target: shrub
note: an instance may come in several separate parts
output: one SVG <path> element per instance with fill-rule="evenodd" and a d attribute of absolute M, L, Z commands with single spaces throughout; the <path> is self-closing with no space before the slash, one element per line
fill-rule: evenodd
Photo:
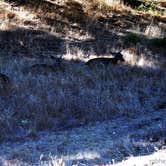
<path fill-rule="evenodd" d="M 131 45 L 136 45 L 137 43 L 141 41 L 140 35 L 139 37 L 137 34 L 131 33 L 127 33 L 126 36 L 125 35 L 123 39 L 125 44 L 129 45 L 133 44 Z"/>

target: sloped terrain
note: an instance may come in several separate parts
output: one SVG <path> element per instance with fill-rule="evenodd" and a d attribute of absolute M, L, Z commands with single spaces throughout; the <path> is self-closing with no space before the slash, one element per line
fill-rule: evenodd
<path fill-rule="evenodd" d="M 61 163 L 65 163 L 65 165 L 83 165 L 81 164 L 90 165 L 110 165 L 133 156 L 142 156 L 150 154 L 156 152 L 160 149 L 165 146 L 166 141 L 165 138 L 165 117 L 165 112 L 159 112 L 153 113 L 153 118 L 151 114 L 144 114 L 144 117 L 141 115 L 131 119 L 127 118 L 117 118 L 110 121 L 98 122 L 94 124 L 90 124 L 86 126 L 69 130 L 58 132 L 40 132 L 38 138 L 31 140 L 28 138 L 19 140 L 15 140 L 15 143 L 11 142 L 7 142 L 1 145 L 1 162 L 18 165 L 24 164 L 31 165 L 45 165 L 54 164 L 59 161 Z M 152 161 L 146 159 L 144 164 L 150 165 Z M 163 149 L 163 156 L 159 156 L 158 160 L 164 160 L 164 148 Z M 130 163 L 133 164 L 139 164 L 139 160 L 138 163 Z M 151 159 L 155 160 L 155 157 Z M 59 160 L 63 158 L 63 161 Z"/>
<path fill-rule="evenodd" d="M 142 6 L 138 5 L 133 6 L 115 2 L 109 4 L 105 1 L 93 1 L 87 0 L 49 1 L 45 0 L 41 1 L 20 1 L 11 0 L 7 1 L 0 1 L 0 124 L 0 165 L 56 165 L 61 157 L 66 165 L 110 165 L 115 162 L 119 162 L 127 157 L 150 154 L 164 147 L 166 142 L 165 114 L 166 108 L 166 56 L 165 46 L 166 42 L 166 19 L 164 2 L 146 3 Z M 95 57 L 104 57 L 111 58 L 120 51 L 126 61 L 121 64 L 105 66 L 101 65 L 89 67 L 85 62 Z"/>

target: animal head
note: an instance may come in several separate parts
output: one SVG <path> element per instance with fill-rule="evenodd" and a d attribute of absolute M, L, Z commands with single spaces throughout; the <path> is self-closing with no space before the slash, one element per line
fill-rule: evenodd
<path fill-rule="evenodd" d="M 111 55 L 113 55 L 115 60 L 118 62 L 118 61 L 123 62 L 126 60 L 124 59 L 122 54 L 120 53 L 122 52 L 111 52 Z"/>
<path fill-rule="evenodd" d="M 115 58 L 119 61 L 124 62 L 126 60 L 122 57 L 124 56 L 119 52 L 117 53 L 116 54 Z"/>

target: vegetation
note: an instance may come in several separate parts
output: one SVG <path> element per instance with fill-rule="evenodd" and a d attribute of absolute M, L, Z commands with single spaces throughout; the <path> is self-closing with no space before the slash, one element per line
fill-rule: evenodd
<path fill-rule="evenodd" d="M 89 151 L 80 143 L 79 147 L 69 143 L 77 141 L 77 131 L 81 141 L 81 137 L 86 140 L 86 133 L 93 133 L 89 131 L 88 126 L 94 125 L 95 133 L 100 140 L 95 140 L 88 134 L 87 140 L 88 140 L 87 146 L 91 147 L 90 151 L 93 151 L 92 142 L 95 150 L 102 148 L 96 143 L 106 142 L 105 148 L 106 154 L 105 156 L 101 153 L 101 158 L 106 156 L 110 152 L 109 146 L 113 149 L 117 147 L 120 152 L 122 159 L 130 154 L 142 155 L 143 151 L 142 146 L 131 143 L 131 139 L 140 138 L 152 142 L 157 139 L 157 145 L 152 144 L 161 148 L 165 143 L 165 129 L 163 123 L 165 123 L 166 73 L 165 67 L 166 57 L 166 28 L 165 7 L 161 1 L 153 1 L 125 0 L 121 1 L 97 0 L 68 0 L 64 1 L 30 0 L 26 1 L 18 0 L 5 0 L 0 2 L 0 112 L 1 110 L 0 120 L 0 165 L 4 165 L 5 161 L 7 157 L 18 160 L 21 164 L 21 160 L 36 163 L 35 157 L 31 155 L 36 153 L 39 157 L 43 147 L 48 152 L 48 146 L 50 151 L 60 156 L 69 153 L 71 148 L 72 150 L 77 148 L 81 151 Z M 35 151 L 28 147 L 25 151 L 20 149 L 15 151 L 11 147 L 17 147 L 15 142 L 19 142 L 19 147 L 24 147 L 28 141 L 36 145 Z M 103 60 L 106 65 L 87 65 L 89 60 L 95 63 L 99 58 Z M 120 54 L 125 62 L 119 63 L 114 55 Z M 64 164 L 62 161 L 55 160 L 53 165 Z M 155 149 L 148 145 L 149 152 L 153 152 Z M 56 144 L 57 149 L 51 149 L 52 144 Z M 80 135 L 83 129 L 85 135 Z M 87 165 L 92 162 L 89 158 Z M 160 129 L 156 126 L 154 124 L 160 125 Z M 103 132 L 105 139 L 101 138 Z M 110 63 L 106 63 L 108 58 Z M 148 118 L 147 122 L 144 116 Z M 54 135 L 52 140 L 51 134 Z M 112 140 L 115 142 L 108 142 Z"/>
<path fill-rule="evenodd" d="M 127 33 L 127 35 L 125 35 L 123 39 L 124 39 L 124 43 L 128 44 L 132 44 L 135 45 L 141 41 L 141 37 L 139 35 L 132 33 Z"/>

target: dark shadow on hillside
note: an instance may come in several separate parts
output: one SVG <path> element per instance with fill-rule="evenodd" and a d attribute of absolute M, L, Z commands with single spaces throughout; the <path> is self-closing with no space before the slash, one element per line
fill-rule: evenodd
<path fill-rule="evenodd" d="M 78 39 L 74 39 L 72 42 L 68 41 L 70 47 L 73 48 L 77 47 L 78 48 L 84 50 L 86 54 L 87 53 L 91 51 L 98 55 L 107 54 L 113 47 L 117 50 L 121 49 L 122 45 L 118 43 L 119 36 L 115 33 L 111 32 L 111 26 L 109 31 L 106 27 L 105 21 L 106 23 L 107 21 L 107 17 L 106 19 L 101 17 L 102 18 L 95 19 L 88 15 L 83 11 L 83 6 L 79 3 L 75 1 L 71 1 L 66 2 L 63 6 L 47 1 L 25 1 L 16 1 L 12 0 L 9 2 L 13 2 L 17 5 L 22 5 L 27 7 L 28 8 L 32 8 L 32 10 L 36 12 L 42 21 L 43 20 L 48 25 L 49 25 L 55 28 L 56 33 L 60 33 L 62 37 L 64 37 L 68 36 L 68 32 L 72 31 L 72 33 L 80 34 L 80 36 L 82 32 L 83 34 L 87 33 L 91 35 L 93 39 L 88 40 L 86 41 L 82 41 Z M 113 27 L 114 23 L 112 23 Z"/>
<path fill-rule="evenodd" d="M 142 110 L 138 109 L 129 108 L 127 99 L 121 98 L 123 96 L 116 96 L 118 90 L 118 94 L 123 94 L 127 86 L 130 90 L 129 82 L 134 81 L 137 77 L 149 79 L 154 76 L 155 79 L 153 83 L 155 86 L 152 88 L 156 88 L 155 81 L 164 78 L 164 72 L 158 71 L 152 71 L 140 68 L 128 66 L 118 66 L 114 65 L 108 68 L 89 69 L 83 62 L 77 61 L 71 61 L 63 60 L 61 65 L 58 69 L 58 62 L 55 70 L 51 71 L 54 66 L 46 65 L 35 65 L 31 71 L 33 79 L 27 84 L 27 88 L 32 88 L 37 85 L 32 81 L 43 78 L 46 83 L 48 80 L 48 75 L 52 74 L 52 79 L 58 82 L 52 82 L 46 87 L 40 86 L 33 89 L 41 91 L 45 88 L 55 89 L 57 91 L 52 91 L 51 95 L 46 97 L 44 92 L 41 101 L 35 105 L 30 101 L 37 100 L 31 96 L 20 96 L 20 92 L 18 90 L 12 92 L 11 96 L 0 98 L 0 102 L 3 106 L 0 110 L 3 116 L 3 111 L 9 106 L 14 110 L 6 117 L 9 119 L 0 119 L 1 128 L 0 139 L 5 141 L 21 143 L 27 141 L 36 141 L 32 139 L 38 138 L 38 131 L 56 131 L 54 132 L 69 130 L 78 127 L 84 127 L 88 124 L 92 124 L 97 121 L 101 123 L 106 120 L 115 120 L 118 128 L 122 127 L 115 139 L 126 138 L 130 132 L 137 129 L 139 130 L 151 124 L 151 119 L 146 123 L 141 122 L 135 126 L 127 126 L 130 120 L 136 121 L 136 119 L 146 117 L 146 112 L 143 110 L 147 105 L 146 101 L 150 101 L 154 104 L 149 111 L 152 117 L 154 112 L 153 107 L 161 114 L 157 121 L 164 121 L 165 113 L 161 111 L 166 107 L 164 100 L 164 93 L 163 98 L 155 100 L 157 101 L 151 100 L 147 94 L 145 94 L 144 89 L 137 89 L 133 91 L 137 94 L 138 93 L 137 103 L 130 102 L 130 106 L 136 104 L 141 105 Z M 38 60 L 39 59 L 46 58 L 55 53 L 55 57 L 58 57 L 58 55 L 66 52 L 64 47 L 65 43 L 63 39 L 52 36 L 46 32 L 22 29 L 11 31 L 0 31 L 0 46 L 2 55 L 10 55 L 34 57 Z M 93 73 L 89 76 L 94 76 L 98 75 L 96 79 L 89 77 L 83 81 L 82 86 L 85 91 L 80 88 L 79 80 L 81 75 L 86 74 L 83 72 Z M 46 101 L 50 97 L 53 97 L 53 101 L 58 100 L 57 103 L 62 103 L 59 108 L 47 103 Z M 123 112 L 115 112 L 119 105 L 126 101 L 127 109 Z M 121 155 L 117 161 L 119 161 L 126 157 L 132 153 L 126 153 L 125 149 L 118 147 L 122 150 Z M 58 149 L 59 156 L 66 153 L 68 149 L 63 149 L 63 145 L 59 144 Z M 111 96 L 105 98 L 105 94 L 110 95 L 114 90 L 115 100 L 112 101 L 108 98 Z M 100 92 L 95 94 L 94 90 L 96 82 L 99 83 Z M 134 152 L 136 156 L 141 154 L 140 149 L 143 147 L 135 147 L 138 152 Z M 127 117 L 126 121 L 121 121 L 116 117 Z M 96 52 L 101 53 L 102 48 L 95 47 Z M 106 85 L 111 80 L 117 80 L 114 84 Z M 155 96 L 158 89 L 154 89 L 150 92 Z M 143 151 L 147 153 L 152 153 L 155 149 L 145 151 L 146 147 Z M 98 37 L 96 42 L 100 43 L 101 45 L 103 40 Z M 86 151 L 86 148 L 79 148 L 78 151 Z M 109 71 L 113 72 L 112 76 L 108 78 Z M 54 149 L 49 149 L 54 155 L 56 155 Z M 24 160 L 25 158 L 24 154 L 18 157 Z M 161 134 L 156 132 L 157 138 L 161 136 Z M 69 75 L 71 75 L 72 80 L 68 80 Z M 99 96 L 99 99 L 95 100 L 95 96 Z M 105 113 L 101 113 L 98 109 L 99 108 Z M 115 107 L 112 107 L 115 101 L 116 102 Z M 107 156 L 109 152 L 102 154 Z M 14 77 L 11 72 L 10 78 Z M 115 138 L 114 134 L 109 137 Z M 24 66 L 30 68 L 32 65 Z M 41 72 L 48 69 L 46 73 Z M 49 148 L 43 146 L 44 150 Z M 87 44 L 91 47 L 91 42 Z M 38 72 L 34 72 L 34 70 L 39 70 Z M 22 90 L 26 89 L 24 85 Z M 111 135 L 114 126 L 110 132 Z M 11 132 L 11 136 L 7 134 Z M 24 76 L 21 81 L 24 81 Z M 105 146 L 105 141 L 102 145 Z M 12 125 L 10 127 L 8 122 Z M 27 77 L 25 82 L 28 81 Z M 163 92 L 165 89 L 161 89 Z M 116 150 L 114 154 L 117 154 Z M 38 158 L 34 158 L 35 161 Z M 61 91 L 58 89 L 62 88 Z"/>
<path fill-rule="evenodd" d="M 71 37 L 72 41 L 70 39 L 66 41 L 69 45 L 69 47 L 74 54 L 77 48 L 83 50 L 87 56 L 92 52 L 97 55 L 101 55 L 108 54 L 113 50 L 120 51 L 125 48 L 135 47 L 137 43 L 132 43 L 132 45 L 128 45 L 120 39 L 123 38 L 116 32 L 121 32 L 125 34 L 125 30 L 131 28 L 135 25 L 139 26 L 141 31 L 144 32 L 147 27 L 151 22 L 151 18 L 146 16 L 133 15 L 132 13 L 126 13 L 116 14 L 111 17 L 101 17 L 103 16 L 96 17 L 90 16 L 84 12 L 82 4 L 73 0 L 72 1 L 68 1 L 63 5 L 58 4 L 50 1 L 46 1 L 42 0 L 38 1 L 21 1 L 11 0 L 7 2 L 11 2 L 18 6 L 22 6 L 33 9 L 31 10 L 36 13 L 40 19 L 48 25 L 54 28 L 55 32 L 59 34 L 63 38 L 67 37 L 69 32 L 81 35 L 87 33 L 93 38 L 83 41 L 78 38 Z M 158 49 L 152 49 L 153 47 L 148 46 L 149 43 L 147 39 L 141 43 L 154 52 L 159 53 L 165 48 L 161 47 Z M 53 48 L 55 55 L 58 51 L 54 47 L 50 48 L 48 45 L 48 50 Z M 133 4 L 138 5 L 136 0 Z M 131 4 L 131 1 L 127 1 L 125 2 Z M 62 41 L 63 48 L 66 47 Z M 62 54 L 66 51 L 63 49 Z M 44 51 L 45 47 L 41 50 Z M 53 43 L 49 44 L 53 46 Z M 47 38 L 45 42 L 47 42 Z M 143 53 L 146 54 L 146 52 Z"/>
<path fill-rule="evenodd" d="M 165 57 L 166 51 L 165 47 L 166 43 L 166 37 L 160 38 L 149 37 L 149 39 L 147 36 L 134 33 L 130 32 L 131 33 L 126 33 L 126 34 L 122 39 L 123 41 L 126 45 L 126 47 L 133 47 L 135 45 L 140 44 L 145 47 L 141 49 L 146 49 L 146 48 L 150 50 L 155 53 L 156 52 L 157 54 L 158 52 L 161 57 Z M 147 55 L 148 55 L 147 52 L 144 51 L 144 54 Z"/>
<path fill-rule="evenodd" d="M 36 57 L 34 58 L 39 58 L 50 57 L 51 55 L 58 56 L 65 54 L 64 41 L 63 39 L 53 36 L 43 31 L 30 30 L 24 29 L 15 29 L 17 30 L 4 31 L 0 31 L 0 50 L 1 54 L 0 56 L 6 56 L 10 55 L 17 56 L 23 56 L 31 58 Z"/>
<path fill-rule="evenodd" d="M 84 62 L 71 60 L 65 60 L 59 56 L 66 52 L 63 46 L 64 44 L 64 40 L 48 34 L 46 32 L 22 29 L 11 31 L 0 31 L 0 40 L 1 56 L 7 57 L 7 55 L 17 56 L 17 60 L 19 61 L 19 57 L 24 57 L 35 58 L 37 62 L 29 60 L 29 64 L 22 68 L 21 65 L 21 75 L 25 75 L 32 74 L 32 77 L 36 77 L 36 81 L 40 76 L 44 78 L 43 81 L 48 81 L 46 76 L 52 75 L 52 79 L 56 82 L 55 86 L 52 82 L 48 86 L 56 89 L 56 83 L 58 88 L 62 88 L 61 90 L 64 94 L 69 92 L 69 96 L 65 98 L 70 104 L 65 108 L 63 104 L 56 108 L 57 112 L 53 112 L 55 108 L 51 105 L 46 106 L 50 113 L 41 108 L 41 115 L 37 121 L 39 129 L 40 130 L 51 128 L 61 130 L 79 126 L 94 121 L 102 121 L 121 114 L 116 112 L 114 108 L 118 109 L 118 102 L 113 109 L 111 104 L 109 109 L 108 105 L 103 104 L 111 101 L 106 102 L 104 93 L 109 96 L 112 90 L 116 91 L 114 86 L 107 87 L 107 81 L 117 79 L 118 81 L 115 85 L 117 89 L 122 93 L 124 93 L 125 87 L 128 86 L 128 82 L 137 78 L 137 76 L 141 78 L 143 74 L 147 79 L 153 76 L 153 72 L 137 67 L 112 65 L 114 66 L 102 68 L 89 68 Z M 11 96 L 2 98 L 1 102 L 6 104 L 2 105 L 7 106 L 6 100 L 9 99 L 9 103 L 13 103 L 13 97 L 17 96 L 15 100 L 16 105 L 12 106 L 15 110 L 13 113 L 14 118 L 24 119 L 25 117 L 34 119 L 34 114 L 28 110 L 29 106 L 27 106 L 27 110 L 20 113 L 16 110 L 19 104 L 23 111 L 25 106 L 18 102 L 17 97 L 25 103 L 28 99 L 26 95 L 24 99 L 19 98 L 19 90 L 18 94 L 12 93 Z M 93 94 L 88 92 L 94 88 L 95 88 L 96 82 L 100 84 L 99 88 L 99 92 L 101 102 L 99 101 L 99 106 L 94 103 L 93 108 L 86 95 L 90 96 L 94 102 L 98 101 Z M 146 99 L 143 93 L 138 91 L 138 101 L 142 108 L 144 108 L 144 98 Z M 154 74 L 158 80 L 164 77 L 164 72 L 156 71 Z M 96 111 L 93 116 L 93 111 L 99 108 L 103 110 L 106 109 L 106 115 L 101 115 L 101 111 Z M 88 89 L 84 95 L 80 93 L 82 87 Z M 83 75 L 81 84 L 78 84 L 77 80 L 81 75 Z M 165 109 L 165 104 L 161 98 L 161 102 L 157 107 L 158 109 L 162 104 Z M 60 97 L 60 92 L 57 91 L 57 94 L 53 97 L 59 96 L 58 100 L 61 102 Z M 27 85 L 27 88 L 31 87 L 33 82 L 30 81 Z M 69 114 L 65 114 L 63 109 L 69 109 Z M 55 123 L 55 117 L 60 115 L 60 119 Z M 111 71 L 113 72 L 113 76 L 107 77 Z M 117 101 L 122 102 L 122 99 L 117 97 Z M 12 72 L 8 77 L 14 77 Z M 91 75 L 86 77 L 86 72 Z M 68 80 L 68 76 L 71 76 L 71 80 Z M 81 101 L 80 106 L 76 103 Z M 85 80 L 83 77 L 85 73 Z M 33 104 L 31 108 L 33 111 Z M 39 89 L 41 88 L 39 83 Z M 154 103 L 156 106 L 158 103 Z"/>
<path fill-rule="evenodd" d="M 33 132 L 34 123 L 37 130 L 62 131 L 72 129 L 76 127 L 85 126 L 92 122 L 110 120 L 114 119 L 118 123 L 117 128 L 123 127 L 122 128 L 115 139 L 126 138 L 131 130 L 139 130 L 152 123 L 151 118 L 145 125 L 141 122 L 135 127 L 127 125 L 131 119 L 135 120 L 141 117 L 146 117 L 146 113 L 144 111 L 144 107 L 151 104 L 145 102 L 151 101 L 158 112 L 164 109 L 166 105 L 163 101 L 164 97 L 155 101 L 145 93 L 143 88 L 134 93 L 139 94 L 137 100 L 136 100 L 143 110 L 134 110 L 130 108 L 124 112 L 116 112 L 117 106 L 121 105 L 125 101 L 121 99 L 121 96 L 115 96 L 115 100 L 113 102 L 108 98 L 104 98 L 104 93 L 115 91 L 119 91 L 119 95 L 123 94 L 130 82 L 138 77 L 142 78 L 142 73 L 145 79 L 151 79 L 152 73 L 145 69 L 128 66 L 123 68 L 116 66 L 111 66 L 118 70 L 103 70 L 104 76 L 100 70 L 94 71 L 90 69 L 81 62 L 63 60 L 63 64 L 67 64 L 63 69 L 56 67 L 56 71 L 52 70 L 52 66 L 48 65 L 36 65 L 32 72 L 33 79 L 44 78 L 47 83 L 47 76 L 51 73 L 53 78 L 55 78 L 66 73 L 72 75 L 80 76 L 85 70 L 98 76 L 97 80 L 94 80 L 88 77 L 83 84 L 84 88 L 87 89 L 86 93 L 79 88 L 79 82 L 77 77 L 75 82 L 70 81 L 65 84 L 68 78 L 64 76 L 57 81 L 57 84 L 53 85 L 54 81 L 48 84 L 52 89 L 61 88 L 63 94 L 67 98 L 63 98 L 59 89 L 49 96 L 47 97 L 54 96 L 53 102 L 59 94 L 58 103 L 63 102 L 58 108 L 51 105 L 44 105 L 46 109 L 43 109 L 42 104 L 44 104 L 47 98 L 43 95 L 43 102 L 40 103 L 27 105 L 27 109 L 24 109 L 27 102 L 30 102 L 31 96 L 20 97 L 19 92 L 15 92 L 8 97 L 2 97 L 0 101 L 4 107 L 6 106 L 10 106 L 15 109 L 12 113 L 8 115 L 7 122 L 3 118 L 0 122 L 2 130 L 0 130 L 0 139 L 4 140 L 20 142 L 29 141 L 33 141 L 32 137 L 36 138 L 38 133 Z M 73 47 L 77 46 L 86 52 L 93 51 L 98 55 L 108 54 L 114 46 L 119 51 L 123 46 L 117 42 L 119 38 L 117 34 L 107 30 L 101 22 L 95 22 L 83 13 L 82 8 L 78 3 L 72 5 L 77 6 L 74 12 L 79 14 L 73 14 L 73 8 L 71 4 L 65 7 L 66 8 L 46 2 L 43 4 L 38 4 L 35 9 L 38 10 L 40 5 L 43 10 L 44 19 L 48 25 L 54 26 L 65 36 L 68 31 L 64 32 L 65 26 L 66 26 L 72 29 L 88 31 L 92 35 L 94 39 L 83 41 L 79 41 L 69 42 L 69 46 Z M 40 59 L 54 56 L 57 57 L 67 52 L 65 45 L 65 41 L 63 38 L 54 36 L 42 31 L 29 30 L 23 29 L 19 29 L 11 31 L 0 31 L 0 52 L 1 56 L 6 56 L 8 55 L 33 57 Z M 46 15 L 47 9 L 60 12 L 60 19 L 52 18 Z M 97 81 L 102 81 L 100 94 L 93 94 L 93 90 L 94 86 Z M 165 76 L 163 72 L 154 72 L 155 76 L 154 83 Z M 118 148 L 122 150 L 120 160 L 132 154 L 131 152 L 127 153 L 124 148 Z M 58 146 L 58 153 L 61 155 L 67 152 L 67 149 L 63 149 L 63 144 Z M 110 79 L 115 80 L 119 80 L 107 88 L 107 82 Z M 48 72 L 44 73 L 35 73 L 34 70 L 38 70 L 38 66 L 42 71 L 48 68 Z M 126 124 L 122 121 L 116 119 L 118 117 L 123 117 L 121 116 L 127 117 Z M 159 97 L 155 93 L 159 90 L 154 86 L 154 90 L 150 92 L 157 97 Z M 161 114 L 158 121 L 164 121 L 165 113 Z M 111 78 L 106 77 L 110 71 L 115 72 Z M 135 153 L 136 156 L 141 154 L 140 146 L 135 149 L 139 153 Z M 98 107 L 103 110 L 106 110 L 104 114 L 96 110 Z M 39 146 L 43 151 L 48 148 L 44 143 L 44 146 Z M 29 84 L 30 87 L 36 86 L 32 80 Z M 46 87 L 39 86 L 37 90 L 41 91 Z M 86 23 L 87 18 L 91 24 L 87 28 Z M 24 1 L 9 1 L 19 3 L 21 6 Z M 101 95 L 99 100 L 95 100 L 96 95 Z M 79 148 L 78 151 L 85 151 L 88 149 Z M 154 149 L 146 151 L 142 150 L 148 153 L 152 153 Z M 111 138 L 115 138 L 115 134 L 111 135 L 112 131 L 110 131 Z M 150 112 L 152 117 L 154 112 L 147 108 Z M 55 154 L 55 149 L 48 149 Z M 25 156 L 20 156 L 21 159 L 25 159 Z M 116 102 L 115 109 L 112 105 Z M 25 131 L 20 134 L 20 129 Z M 18 130 L 16 135 L 11 135 Z M 105 155 L 111 159 L 110 156 L 107 156 L 108 153 L 102 155 Z M 66 101 L 68 106 L 63 105 Z M 7 132 L 12 133 L 9 137 Z M 158 138 L 161 134 L 159 132 L 157 136 Z M 64 17 L 68 21 L 62 20 Z M 120 68 L 122 72 L 117 72 Z M 66 92 L 62 89 L 66 87 Z M 16 127 L 12 131 L 12 126 Z M 118 154 L 119 150 L 113 154 Z M 0 112 L 4 111 L 2 107 Z M 78 26 L 74 24 L 78 22 Z M 79 70 L 81 66 L 83 70 Z M 96 107 L 96 103 L 100 105 Z M 100 135 L 104 137 L 102 132 Z M 103 146 L 106 146 L 104 141 Z M 133 101 L 131 105 L 135 104 Z M 25 67 L 31 67 L 31 65 Z M 10 76 L 12 80 L 12 74 Z M 127 100 L 126 105 L 128 106 Z M 10 120 L 10 115 L 12 115 Z"/>
<path fill-rule="evenodd" d="M 156 148 L 161 149 L 165 145 L 164 141 L 166 136 L 164 127 L 165 123 L 165 118 L 163 117 L 165 114 L 160 112 L 157 116 L 154 114 L 140 117 L 139 115 L 136 119 L 131 120 L 130 122 L 126 119 L 122 117 L 122 118 L 113 119 L 111 122 L 98 123 L 98 128 L 92 125 L 82 128 L 82 133 L 86 133 L 80 139 L 80 132 L 73 133 L 74 129 L 65 131 L 65 138 L 66 142 L 53 143 L 52 144 L 53 140 L 59 141 L 58 140 L 64 132 L 49 132 L 49 134 L 46 132 L 41 132 L 38 138 L 33 140 L 29 139 L 19 141 L 15 144 L 11 142 L 4 143 L 3 147 L 10 149 L 14 147 L 13 153 L 7 154 L 11 151 L 4 155 L 2 147 L 0 153 L 0 163 L 3 156 L 10 160 L 16 160 L 26 162 L 30 164 L 39 162 L 40 157 L 42 152 L 42 161 L 51 160 L 55 155 L 56 158 L 67 155 L 69 160 L 68 163 L 83 163 L 87 165 L 95 165 L 114 164 L 111 162 L 119 162 L 123 161 L 132 156 L 135 157 L 153 154 L 156 150 Z M 31 146 L 32 153 L 30 154 L 26 153 L 27 145 Z M 161 128 L 157 128 L 160 124 L 164 124 Z M 75 159 L 79 155 L 79 159 Z M 85 146 L 89 143 L 89 146 Z M 22 150 L 20 153 L 20 149 Z M 66 145 L 69 144 L 69 146 Z"/>

